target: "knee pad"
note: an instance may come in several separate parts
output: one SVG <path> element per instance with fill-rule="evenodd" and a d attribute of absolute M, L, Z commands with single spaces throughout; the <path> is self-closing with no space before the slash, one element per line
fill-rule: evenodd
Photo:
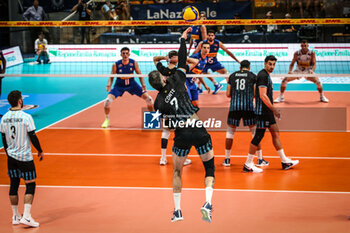
<path fill-rule="evenodd" d="M 18 195 L 18 190 L 20 182 L 20 178 L 11 178 L 10 181 L 10 188 L 9 195 Z"/>
<path fill-rule="evenodd" d="M 110 108 L 110 106 L 113 101 L 113 99 L 109 97 L 107 97 L 104 103 L 104 107 L 106 108 Z"/>
<path fill-rule="evenodd" d="M 253 145 L 258 146 L 263 138 L 265 133 L 266 129 L 256 129 L 255 135 L 254 136 L 251 142 Z"/>
<path fill-rule="evenodd" d="M 148 96 L 145 100 L 148 106 L 149 105 L 153 105 L 153 98 L 150 96 Z"/>
<path fill-rule="evenodd" d="M 34 182 L 30 182 L 32 183 L 27 183 L 26 186 L 26 190 L 25 194 L 29 194 L 34 195 L 36 186 L 36 183 Z"/>
<path fill-rule="evenodd" d="M 226 138 L 229 139 L 233 139 L 234 135 L 235 129 L 229 126 L 227 128 L 226 134 Z"/>
<path fill-rule="evenodd" d="M 205 169 L 205 173 L 206 171 L 205 177 L 211 176 L 209 177 L 215 177 L 214 174 L 215 172 L 214 157 L 208 161 L 204 162 L 203 162 Z"/>
<path fill-rule="evenodd" d="M 161 137 L 163 139 L 168 139 L 170 135 L 170 130 L 163 129 Z"/>

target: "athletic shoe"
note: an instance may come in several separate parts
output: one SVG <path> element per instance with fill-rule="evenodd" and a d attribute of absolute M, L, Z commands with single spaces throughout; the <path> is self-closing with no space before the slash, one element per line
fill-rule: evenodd
<path fill-rule="evenodd" d="M 260 173 L 264 171 L 261 169 L 256 167 L 255 165 L 249 166 L 246 164 L 244 164 L 244 166 L 243 171 L 245 172 Z"/>
<path fill-rule="evenodd" d="M 328 103 L 329 101 L 325 96 L 321 96 L 320 99 L 321 102 Z"/>
<path fill-rule="evenodd" d="M 295 166 L 299 163 L 299 160 L 289 160 L 286 162 L 282 162 L 282 168 L 283 170 L 287 170 Z"/>
<path fill-rule="evenodd" d="M 212 219 L 211 213 L 212 211 L 212 206 L 209 202 L 205 202 L 203 206 L 200 211 L 201 211 L 202 215 L 202 219 L 205 221 L 209 222 L 210 223 Z"/>
<path fill-rule="evenodd" d="M 14 215 L 12 218 L 12 223 L 13 225 L 17 225 L 20 224 L 21 216 L 19 215 Z"/>
<path fill-rule="evenodd" d="M 20 221 L 20 223 L 31 227 L 39 227 L 39 223 L 38 222 L 34 222 L 36 221 L 31 217 L 28 218 L 30 219 L 28 219 L 24 217 L 22 217 Z"/>
<path fill-rule="evenodd" d="M 284 96 L 279 95 L 274 101 L 276 103 L 284 102 Z"/>
<path fill-rule="evenodd" d="M 202 94 L 203 92 L 202 88 L 197 88 L 199 94 Z"/>
<path fill-rule="evenodd" d="M 186 159 L 184 163 L 184 166 L 191 164 L 193 162 L 189 159 Z"/>
<path fill-rule="evenodd" d="M 215 89 L 213 93 L 212 92 L 213 96 L 215 94 L 223 88 L 223 85 L 219 83 L 216 85 L 215 84 Z"/>
<path fill-rule="evenodd" d="M 182 221 L 183 219 L 182 213 L 180 209 L 176 210 L 174 210 L 173 215 L 172 219 L 171 217 L 171 222 Z"/>
<path fill-rule="evenodd" d="M 256 165 L 256 166 L 261 167 L 270 165 L 269 164 L 269 162 L 263 159 L 258 159 L 258 161 Z"/>
<path fill-rule="evenodd" d="M 109 126 L 110 122 L 110 120 L 106 118 L 102 125 L 100 126 L 103 128 L 107 128 Z"/>
<path fill-rule="evenodd" d="M 167 160 L 165 156 L 164 159 L 162 156 L 160 160 L 160 165 L 166 165 L 167 164 Z"/>
<path fill-rule="evenodd" d="M 222 166 L 229 167 L 230 165 L 230 158 L 225 158 L 222 164 L 224 165 Z"/>

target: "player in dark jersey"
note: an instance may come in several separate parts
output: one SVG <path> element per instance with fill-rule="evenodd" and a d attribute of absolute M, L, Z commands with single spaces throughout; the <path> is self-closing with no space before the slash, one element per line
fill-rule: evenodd
<path fill-rule="evenodd" d="M 112 90 L 111 87 L 114 77 L 110 77 L 107 85 L 106 89 L 109 93 L 105 101 L 104 106 L 104 110 L 106 117 L 101 127 L 106 128 L 109 126 L 110 122 L 109 118 L 110 108 L 111 103 L 118 97 L 123 95 L 125 91 L 129 92 L 132 95 L 136 95 L 140 97 L 146 101 L 148 109 L 151 111 L 153 110 L 153 101 L 152 97 L 148 95 L 145 84 L 144 79 L 140 77 L 140 82 L 143 88 L 136 82 L 134 78 L 117 78 L 117 79 Z M 135 70 L 136 74 L 141 74 L 137 61 L 129 58 L 130 54 L 129 48 L 125 47 L 121 49 L 121 53 L 122 59 L 113 64 L 112 70 L 112 74 L 133 74 Z"/>
<path fill-rule="evenodd" d="M 240 63 L 240 61 L 235 57 L 233 53 L 228 50 L 223 44 L 222 42 L 216 39 L 215 38 L 215 31 L 211 30 L 208 30 L 208 35 L 207 40 L 202 40 L 204 41 L 200 42 L 194 53 L 198 52 L 201 48 L 203 43 L 208 42 L 210 45 L 210 51 L 208 55 L 208 63 L 205 68 L 203 72 L 204 73 L 208 73 L 209 68 L 210 69 L 214 72 L 218 72 L 220 74 L 224 74 L 228 73 L 228 72 L 224 66 L 217 60 L 217 54 L 220 48 L 221 49 L 225 51 L 223 52 L 225 52 L 237 62 Z M 213 78 L 212 77 L 208 77 L 213 83 L 215 87 L 215 91 L 211 94 L 216 94 L 223 86 L 219 83 Z"/>
<path fill-rule="evenodd" d="M 282 165 L 282 169 L 286 170 L 298 164 L 300 160 L 292 160 L 285 155 L 282 146 L 279 136 L 279 129 L 275 120 L 275 116 L 280 119 L 280 113 L 273 105 L 273 84 L 269 74 L 273 72 L 275 67 L 277 59 L 272 55 L 265 57 L 265 68 L 260 71 L 257 76 L 256 92 L 255 95 L 256 99 L 256 103 L 255 112 L 257 116 L 257 123 L 256 121 L 257 128 L 254 137 L 251 142 L 247 159 L 244 165 L 243 171 L 247 172 L 251 172 L 258 173 L 263 171 L 262 169 L 255 167 L 253 161 L 254 155 L 257 150 L 258 146 L 263 138 L 267 127 L 271 134 L 273 140 L 273 144 L 279 155 L 281 159 Z"/>
<path fill-rule="evenodd" d="M 185 86 L 186 74 L 186 45 L 185 41 L 191 29 L 190 27 L 182 34 L 178 56 L 179 64 L 175 74 L 166 79 L 160 75 L 159 71 L 152 71 L 149 75 L 149 81 L 152 87 L 159 91 L 154 106 L 158 113 L 167 119 L 168 125 L 175 127 L 174 143 L 172 156 L 173 160 L 173 193 L 175 208 L 171 222 L 183 220 L 180 204 L 182 184 L 181 177 L 184 162 L 192 146 L 195 146 L 198 153 L 203 162 L 206 173 L 205 177 L 206 195 L 206 201 L 201 210 L 203 220 L 211 222 L 211 212 L 212 208 L 211 203 L 214 181 L 214 156 L 212 148 L 211 139 L 205 128 L 200 125 L 201 122 L 196 113 L 199 109 L 193 105 L 189 97 Z M 191 122 L 196 124 L 188 123 Z"/>
<path fill-rule="evenodd" d="M 158 71 L 160 72 L 163 77 L 168 78 L 172 75 L 174 75 L 177 68 L 178 58 L 178 52 L 174 50 L 173 50 L 169 52 L 167 56 L 155 56 L 153 59 Z M 170 131 L 168 128 L 164 127 L 163 128 L 161 139 L 161 152 L 160 165 L 166 165 L 167 163 L 166 152 L 168 141 L 170 135 Z M 188 165 L 192 163 L 191 159 L 186 159 L 184 163 L 184 165 Z M 169 67 L 165 67 L 160 61 L 161 61 L 163 60 L 167 61 Z"/>
<path fill-rule="evenodd" d="M 190 42 L 188 52 L 187 54 L 189 54 L 192 47 L 193 44 L 195 49 L 196 47 L 197 49 L 198 44 L 202 41 L 206 39 L 207 39 L 207 30 L 205 25 L 197 25 L 192 27 Z M 207 20 L 205 12 L 201 12 L 199 18 L 199 20 Z"/>
<path fill-rule="evenodd" d="M 244 126 L 248 126 L 254 138 L 255 128 L 255 121 L 254 104 L 253 102 L 255 89 L 256 79 L 256 75 L 250 71 L 250 63 L 248 60 L 244 60 L 239 64 L 241 65 L 240 70 L 230 75 L 228 82 L 227 88 L 226 95 L 231 98 L 230 103 L 230 108 L 227 121 L 228 127 L 227 126 L 226 138 L 225 147 L 226 145 L 225 155 L 225 159 L 223 163 L 224 166 L 230 166 L 230 157 L 233 139 L 236 129 L 239 125 L 242 118 Z M 263 159 L 261 147 L 259 143 L 257 153 L 258 161 L 257 166 L 267 166 L 269 163 Z"/>

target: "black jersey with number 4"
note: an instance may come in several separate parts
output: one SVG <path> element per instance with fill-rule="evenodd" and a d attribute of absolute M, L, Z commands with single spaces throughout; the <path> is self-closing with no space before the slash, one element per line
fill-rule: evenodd
<path fill-rule="evenodd" d="M 267 89 L 266 93 L 271 103 L 273 104 L 273 84 L 269 74 L 265 69 L 263 69 L 257 74 L 256 92 L 255 97 L 256 95 L 256 106 L 255 113 L 258 115 L 263 115 L 267 113 L 271 112 L 271 111 L 264 103 L 260 98 L 259 87 L 263 87 L 267 88 Z"/>
<path fill-rule="evenodd" d="M 253 101 L 254 95 L 254 86 L 256 83 L 256 75 L 253 73 L 247 70 L 242 70 L 244 71 L 238 71 L 230 75 L 228 83 L 228 85 L 231 85 L 231 92 L 230 111 L 254 111 L 254 105 Z"/>
<path fill-rule="evenodd" d="M 173 121 L 184 121 L 191 117 L 195 113 L 200 109 L 192 105 L 192 103 L 187 92 L 187 90 L 184 84 L 185 83 L 186 75 L 182 70 L 177 69 L 174 75 L 172 75 L 167 79 L 166 84 L 163 88 L 158 94 L 155 101 L 154 106 L 155 110 L 159 110 L 163 117 L 170 119 Z"/>

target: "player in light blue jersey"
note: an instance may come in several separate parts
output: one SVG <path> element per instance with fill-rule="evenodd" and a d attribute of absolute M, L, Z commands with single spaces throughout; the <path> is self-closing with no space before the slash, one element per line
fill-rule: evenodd
<path fill-rule="evenodd" d="M 136 82 L 134 78 L 122 77 L 117 79 L 113 88 L 111 89 L 114 77 L 110 77 L 107 84 L 106 89 L 109 92 L 105 101 L 104 106 L 104 110 L 106 117 L 101 127 L 105 128 L 109 127 L 110 123 L 109 115 L 111 103 L 117 98 L 122 96 L 125 91 L 130 93 L 132 95 L 136 95 L 140 97 L 146 101 L 147 105 L 149 111 L 153 111 L 153 101 L 152 96 L 148 95 L 143 77 L 139 77 L 142 87 Z M 113 64 L 112 70 L 112 74 L 133 74 L 135 70 L 136 74 L 141 74 L 141 72 L 137 61 L 130 59 L 130 49 L 126 47 L 121 49 L 121 55 L 122 59 Z"/>
<path fill-rule="evenodd" d="M 44 155 L 37 137 L 35 133 L 35 127 L 33 119 L 30 115 L 22 111 L 23 103 L 22 93 L 16 90 L 11 92 L 8 96 L 8 101 L 11 106 L 10 110 L 1 118 L 0 129 L 2 136 L 2 140 L 8 159 L 8 174 L 10 178 L 10 189 L 9 194 L 13 212 L 12 225 L 24 224 L 33 227 L 38 227 L 39 223 L 34 220 L 31 216 L 30 210 L 34 196 L 36 184 L 35 182 L 36 174 L 31 148 L 31 142 L 38 152 L 38 156 L 42 161 Z M 18 190 L 21 178 L 25 180 L 26 190 L 24 198 L 24 212 L 22 218 L 18 211 Z"/>
<path fill-rule="evenodd" d="M 209 68 L 210 69 L 214 72 L 216 72 L 220 74 L 227 74 L 228 72 L 224 66 L 217 60 L 217 54 L 219 50 L 220 49 L 221 49 L 238 63 L 240 63 L 240 61 L 235 57 L 233 53 L 228 50 L 223 44 L 222 42 L 216 39 L 215 38 L 215 31 L 211 30 L 208 30 L 208 35 L 207 40 L 203 40 L 202 43 L 201 41 L 195 51 L 192 53 L 197 53 L 201 48 L 203 43 L 209 43 L 210 45 L 210 51 L 208 55 L 208 63 L 203 71 L 203 73 L 208 73 Z M 219 83 L 213 78 L 212 77 L 208 77 L 213 83 L 215 87 L 215 91 L 211 94 L 216 94 L 223 86 Z"/>

